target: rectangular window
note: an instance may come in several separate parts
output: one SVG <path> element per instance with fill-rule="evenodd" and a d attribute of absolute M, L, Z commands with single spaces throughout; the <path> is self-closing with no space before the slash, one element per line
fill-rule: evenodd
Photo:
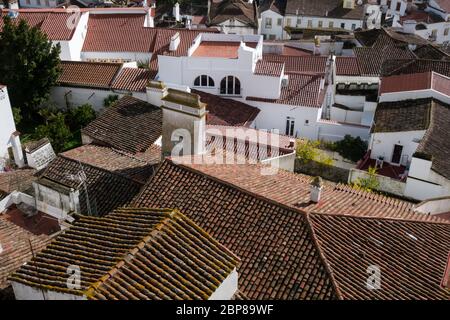
<path fill-rule="evenodd" d="M 31 4 L 30 0 L 26 0 L 26 4 L 29 5 Z"/>
<path fill-rule="evenodd" d="M 334 28 L 334 23 L 335 22 L 331 21 L 329 23 L 329 28 Z"/>
<path fill-rule="evenodd" d="M 301 18 L 297 18 L 296 22 L 296 26 L 299 27 L 300 27 L 302 22 Z"/>
<path fill-rule="evenodd" d="M 444 36 L 448 36 L 449 34 L 450 28 L 446 28 L 444 31 Z"/>
<path fill-rule="evenodd" d="M 345 29 L 345 23 L 341 23 L 341 28 L 344 29 Z"/>
<path fill-rule="evenodd" d="M 323 27 L 323 21 L 320 20 L 318 23 L 318 27 L 321 28 Z"/>
<path fill-rule="evenodd" d="M 307 28 L 312 28 L 313 26 L 313 21 L 312 20 L 308 20 L 307 26 L 309 27 Z"/>
<path fill-rule="evenodd" d="M 265 27 L 266 29 L 270 29 L 272 26 L 272 18 L 265 18 Z"/>
<path fill-rule="evenodd" d="M 355 30 L 356 28 L 356 24 L 352 24 L 352 30 Z"/>
<path fill-rule="evenodd" d="M 278 18 L 277 20 L 277 24 L 278 26 L 282 26 L 282 18 Z"/>
<path fill-rule="evenodd" d="M 396 11 L 400 11 L 401 9 L 401 2 L 398 2 L 397 4 Z"/>
<path fill-rule="evenodd" d="M 50 7 L 50 5 L 49 0 L 45 0 L 45 5 L 46 7 Z"/>
<path fill-rule="evenodd" d="M 37 0 L 37 5 L 40 6 L 41 6 L 41 0 Z"/>
<path fill-rule="evenodd" d="M 287 18 L 286 21 L 286 26 L 290 27 L 291 25 L 291 18 Z"/>
<path fill-rule="evenodd" d="M 285 134 L 289 136 L 294 136 L 295 123 L 295 119 L 291 117 L 287 117 L 286 124 L 286 129 Z"/>

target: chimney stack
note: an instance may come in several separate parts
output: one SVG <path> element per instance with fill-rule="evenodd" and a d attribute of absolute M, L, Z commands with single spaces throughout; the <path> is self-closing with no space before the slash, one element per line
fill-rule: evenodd
<path fill-rule="evenodd" d="M 206 104 L 201 102 L 199 95 L 184 91 L 168 88 L 162 98 L 163 121 L 162 128 L 162 153 L 163 157 L 171 156 L 198 155 L 203 154 L 205 149 L 206 131 Z"/>
<path fill-rule="evenodd" d="M 176 51 L 180 43 L 180 33 L 178 32 L 172 36 L 170 41 L 169 50 L 172 51 Z"/>
<path fill-rule="evenodd" d="M 180 13 L 180 9 L 178 1 L 177 4 L 176 2 L 173 8 L 173 15 L 175 19 L 177 22 L 181 21 Z"/>
<path fill-rule="evenodd" d="M 314 178 L 310 185 L 310 201 L 316 203 L 320 202 L 321 194 L 323 187 L 323 182 L 322 178 L 318 176 Z"/>

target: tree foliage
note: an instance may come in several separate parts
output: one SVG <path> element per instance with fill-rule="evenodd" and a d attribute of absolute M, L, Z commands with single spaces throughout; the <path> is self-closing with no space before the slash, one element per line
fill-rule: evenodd
<path fill-rule="evenodd" d="M 70 129 L 66 123 L 66 117 L 64 113 L 58 111 L 55 113 L 49 113 L 46 120 L 46 124 L 40 125 L 36 128 L 36 138 L 40 139 L 41 138 L 48 137 L 52 145 L 56 152 L 59 152 L 63 150 L 66 143 L 72 138 L 72 134 Z"/>
<path fill-rule="evenodd" d="M 113 105 L 119 98 L 119 96 L 117 95 L 110 94 L 104 99 L 103 103 L 104 107 L 109 107 Z"/>
<path fill-rule="evenodd" d="M 59 44 L 54 46 L 48 41 L 47 36 L 38 29 L 34 27 L 30 27 L 23 19 L 16 21 L 5 15 L 3 28 L 0 34 L 0 83 L 7 84 L 12 106 L 21 110 L 22 118 L 31 119 L 36 115 L 39 106 L 48 99 L 50 90 L 54 86 L 61 71 L 59 66 L 60 62 L 59 56 L 60 52 L 60 48 Z"/>
<path fill-rule="evenodd" d="M 80 129 L 86 126 L 96 118 L 96 114 L 91 104 L 84 104 L 74 108 L 69 109 L 67 122 L 68 122 L 70 128 L 75 131 Z"/>
<path fill-rule="evenodd" d="M 303 140 L 299 140 L 297 144 L 297 148 L 296 152 L 297 158 L 301 160 L 304 164 L 314 161 L 320 164 L 324 165 L 329 166 L 333 165 L 333 159 L 325 154 L 324 152 L 319 149 L 320 141 Z"/>
<path fill-rule="evenodd" d="M 349 135 L 345 135 L 344 139 L 339 141 L 335 142 L 335 149 L 339 154 L 345 158 L 356 162 L 362 158 L 366 152 L 368 147 L 366 142 L 359 137 L 355 138 Z"/>
<path fill-rule="evenodd" d="M 367 173 L 367 177 L 363 178 L 358 178 L 353 184 L 355 188 L 360 189 L 367 191 L 371 191 L 376 190 L 379 188 L 380 184 L 377 178 L 377 169 L 374 167 L 369 167 Z"/>

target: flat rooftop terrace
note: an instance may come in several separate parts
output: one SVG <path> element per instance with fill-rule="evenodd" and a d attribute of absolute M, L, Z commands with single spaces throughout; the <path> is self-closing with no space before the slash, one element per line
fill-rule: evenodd
<path fill-rule="evenodd" d="M 202 41 L 199 45 L 197 49 L 193 52 L 191 56 L 196 57 L 208 57 L 219 58 L 238 59 L 238 50 L 241 42 L 235 41 Z M 246 42 L 245 45 L 252 48 L 256 48 L 258 42 Z"/>

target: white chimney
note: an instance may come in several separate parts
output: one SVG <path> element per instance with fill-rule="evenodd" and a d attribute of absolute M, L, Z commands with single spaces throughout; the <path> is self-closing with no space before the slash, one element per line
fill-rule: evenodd
<path fill-rule="evenodd" d="M 416 30 L 417 22 L 413 20 L 405 20 L 403 24 L 403 32 L 406 33 L 410 34 L 414 34 Z"/>
<path fill-rule="evenodd" d="M 205 149 L 206 131 L 206 104 L 201 102 L 199 95 L 184 91 L 168 88 L 162 99 L 163 120 L 162 127 L 162 153 L 163 157 L 172 156 L 195 155 L 203 154 Z"/>
<path fill-rule="evenodd" d="M 177 22 L 181 21 L 180 12 L 179 4 L 178 2 L 176 3 L 175 4 L 173 8 L 173 15 L 175 19 Z"/>
<path fill-rule="evenodd" d="M 323 187 L 323 182 L 321 177 L 315 177 L 311 183 L 310 186 L 310 201 L 316 203 L 320 202 L 321 194 Z"/>
<path fill-rule="evenodd" d="M 180 43 L 180 33 L 178 32 L 172 36 L 171 39 L 169 49 L 171 51 L 176 51 Z"/>

